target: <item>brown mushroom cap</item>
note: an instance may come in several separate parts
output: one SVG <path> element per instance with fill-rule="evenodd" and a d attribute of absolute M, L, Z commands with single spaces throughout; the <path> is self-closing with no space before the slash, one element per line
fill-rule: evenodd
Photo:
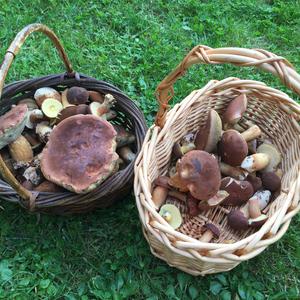
<path fill-rule="evenodd" d="M 230 129 L 224 132 L 221 139 L 219 150 L 223 162 L 224 162 L 232 166 L 239 166 L 247 155 L 248 153 L 248 147 L 247 143 L 240 133 L 238 131 Z"/>
<path fill-rule="evenodd" d="M 268 190 L 272 192 L 274 192 L 279 189 L 280 189 L 281 185 L 281 180 L 279 176 L 274 172 L 264 172 L 266 173 L 262 173 L 261 179 L 263 187 Z"/>
<path fill-rule="evenodd" d="M 49 140 L 42 153 L 41 168 L 43 174 L 46 179 L 77 193 L 86 193 L 92 190 L 102 183 L 114 170 L 116 166 L 118 157 L 115 151 L 116 147 L 115 137 L 116 133 L 112 125 L 108 122 L 95 116 L 89 115 L 76 115 L 68 118 L 59 123 L 53 130 L 49 138 Z"/>
<path fill-rule="evenodd" d="M 248 201 L 253 194 L 254 193 L 253 188 L 250 182 L 246 181 L 239 181 L 229 177 L 222 178 L 220 190 L 225 190 L 225 191 L 229 193 L 229 195 L 222 203 L 222 205 L 228 205 L 239 206 L 243 204 Z"/>
<path fill-rule="evenodd" d="M 248 174 L 248 176 L 244 179 L 249 182 L 250 182 L 253 188 L 253 191 L 256 192 L 262 188 L 262 182 L 261 178 L 257 177 L 256 176 L 252 174 Z"/>
<path fill-rule="evenodd" d="M 207 200 L 214 196 L 218 191 L 220 186 L 221 180 L 221 176 L 219 168 L 217 159 L 212 155 L 204 151 L 198 150 L 192 150 L 183 156 L 179 162 L 178 160 L 177 166 L 179 177 L 185 185 L 186 185 L 192 196 L 199 200 Z"/>
<path fill-rule="evenodd" d="M 230 211 L 227 217 L 228 217 L 228 224 L 231 228 L 236 230 L 239 231 L 248 229 L 249 225 L 248 219 L 245 216 L 240 210 L 232 210 L 234 211 Z"/>
<path fill-rule="evenodd" d="M 224 123 L 230 124 L 232 125 L 237 123 L 242 117 L 247 108 L 247 98 L 245 94 L 242 94 L 240 95 L 231 101 L 227 107 L 226 111 L 224 112 L 223 117 Z"/>
<path fill-rule="evenodd" d="M 210 223 L 206 223 L 203 227 L 208 230 L 209 230 L 213 233 L 215 237 L 219 237 L 220 235 L 220 231 L 214 224 Z"/>
<path fill-rule="evenodd" d="M 222 133 L 222 123 L 221 119 L 219 115 L 215 110 L 211 109 L 209 112 L 207 120 L 205 125 L 197 132 L 195 140 L 196 149 L 199 150 L 203 150 L 208 152 L 212 152 L 216 147 L 217 144 L 221 137 Z"/>
<path fill-rule="evenodd" d="M 1 149 L 10 143 L 16 140 L 21 134 L 25 127 L 26 122 L 28 117 L 28 108 L 26 104 L 19 104 L 6 113 L 0 117 L 0 149 Z"/>
<path fill-rule="evenodd" d="M 63 120 L 71 116 L 79 114 L 84 114 L 82 115 L 88 114 L 88 105 L 84 104 L 79 104 L 81 105 L 73 106 L 68 106 L 61 110 L 58 119 L 57 124 Z"/>
<path fill-rule="evenodd" d="M 83 104 L 87 102 L 89 97 L 89 93 L 88 92 L 85 88 L 75 86 L 70 88 L 69 88 L 67 92 L 67 99 L 70 104 Z"/>

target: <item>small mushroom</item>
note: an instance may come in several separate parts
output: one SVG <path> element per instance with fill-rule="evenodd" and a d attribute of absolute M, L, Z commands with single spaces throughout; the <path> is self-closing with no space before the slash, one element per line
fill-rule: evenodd
<path fill-rule="evenodd" d="M 70 106 L 74 106 L 74 104 L 69 103 L 68 98 L 67 100 L 67 96 L 68 88 L 64 90 L 61 95 L 61 101 L 64 109 L 65 108 Z"/>
<path fill-rule="evenodd" d="M 199 240 L 199 241 L 209 243 L 215 236 L 215 238 L 219 238 L 220 234 L 220 230 L 213 224 L 211 223 L 207 223 L 203 226 L 205 230 L 204 232 Z"/>
<path fill-rule="evenodd" d="M 104 101 L 104 95 L 96 91 L 88 91 L 89 97 L 91 101 L 92 102 L 96 102 L 103 103 Z"/>
<path fill-rule="evenodd" d="M 239 231 L 247 230 L 249 227 L 249 223 L 247 218 L 242 211 L 238 210 L 231 210 L 227 216 L 228 225 L 233 229 Z"/>
<path fill-rule="evenodd" d="M 255 199 L 257 199 L 259 203 L 261 212 L 267 205 L 268 205 L 271 199 L 271 192 L 267 190 L 260 190 L 262 191 L 257 191 L 249 200 L 249 202 Z"/>
<path fill-rule="evenodd" d="M 41 146 L 41 142 L 38 137 L 36 133 L 31 131 L 32 132 L 23 132 L 23 135 L 27 140 L 30 144 L 32 149 L 34 150 Z"/>
<path fill-rule="evenodd" d="M 216 195 L 215 195 L 211 198 L 207 200 L 207 204 L 211 207 L 214 207 L 219 205 L 222 204 L 229 195 L 229 193 L 227 191 L 223 190 L 219 190 Z"/>
<path fill-rule="evenodd" d="M 26 98 L 21 100 L 18 102 L 18 106 L 20 104 L 26 104 L 27 108 L 28 106 L 28 111 L 33 111 L 31 110 L 37 109 L 39 108 L 35 100 L 30 98 Z"/>
<path fill-rule="evenodd" d="M 169 188 L 170 188 L 168 184 L 169 177 L 165 176 L 159 176 L 154 182 L 155 187 L 154 188 L 152 192 L 152 200 L 157 210 L 158 210 L 165 201 L 167 197 Z"/>
<path fill-rule="evenodd" d="M 194 142 L 195 136 L 193 133 L 188 133 L 190 134 L 185 135 L 180 141 L 175 143 L 173 147 L 173 154 L 177 159 L 182 157 L 185 154 L 190 151 L 195 149 L 195 147 L 196 147 Z"/>
<path fill-rule="evenodd" d="M 242 117 L 247 108 L 247 99 L 246 94 L 241 94 L 230 102 L 225 111 L 223 115 L 224 124 L 227 126 L 233 125 L 238 123 Z"/>
<path fill-rule="evenodd" d="M 222 203 L 222 205 L 239 206 L 247 202 L 254 192 L 251 183 L 247 181 L 239 181 L 229 177 L 226 177 L 222 179 L 220 189 L 225 191 L 229 194 L 228 197 L 226 197 Z"/>
<path fill-rule="evenodd" d="M 220 186 L 221 180 L 221 176 L 219 168 L 217 159 L 212 155 L 204 151 L 200 150 L 192 150 L 184 155 L 177 163 L 177 166 L 179 178 L 186 186 L 190 192 L 192 196 L 199 200 L 207 200 L 213 197 L 218 191 Z"/>
<path fill-rule="evenodd" d="M 200 212 L 200 210 L 198 206 L 199 205 L 199 201 L 200 200 L 196 199 L 190 195 L 189 195 L 187 199 L 187 206 L 189 215 L 193 217 L 198 215 Z"/>
<path fill-rule="evenodd" d="M 48 140 L 51 133 L 53 129 L 49 126 L 49 122 L 45 121 L 44 122 L 38 123 L 36 127 L 36 133 L 41 141 L 45 143 L 47 143 Z"/>
<path fill-rule="evenodd" d="M 267 221 L 268 217 L 264 214 L 261 213 L 261 208 L 259 199 L 255 197 L 254 197 L 249 200 L 249 213 L 250 219 L 248 220 L 250 227 L 252 227 L 256 228 L 260 227 Z"/>
<path fill-rule="evenodd" d="M 89 95 L 88 91 L 84 88 L 83 87 L 73 86 L 67 90 L 67 95 L 66 93 L 67 99 L 67 101 L 71 104 L 76 104 L 74 105 L 80 104 L 84 104 L 87 102 L 88 102 Z"/>
<path fill-rule="evenodd" d="M 34 98 L 38 106 L 41 107 L 44 100 L 49 98 L 54 99 L 60 102 L 61 102 L 61 96 L 59 92 L 52 88 L 48 87 L 45 87 L 37 89 L 34 95 Z"/>
<path fill-rule="evenodd" d="M 267 190 L 274 192 L 280 189 L 281 185 L 281 180 L 275 172 L 263 172 L 261 178 L 263 187 Z"/>
<path fill-rule="evenodd" d="M 219 115 L 215 110 L 211 109 L 208 114 L 208 117 L 205 125 L 197 132 L 195 140 L 196 149 L 199 150 L 203 150 L 207 152 L 211 152 L 216 148 L 217 144 L 221 137 L 222 133 L 222 123 L 221 119 Z"/>
<path fill-rule="evenodd" d="M 166 204 L 162 206 L 159 213 L 169 224 L 173 229 L 177 229 L 182 223 L 182 218 L 179 209 L 174 205 L 170 204 Z"/>
<path fill-rule="evenodd" d="M 270 161 L 270 156 L 264 153 L 258 153 L 245 157 L 245 158 L 242 162 L 240 167 L 246 170 L 251 173 L 257 171 L 264 169 L 269 163 Z"/>
<path fill-rule="evenodd" d="M 227 176 L 232 177 L 235 179 L 240 180 L 244 180 L 246 177 L 248 173 L 244 170 L 239 167 L 234 167 L 224 163 L 225 162 L 219 162 L 219 166 L 220 168 L 221 174 Z"/>
<path fill-rule="evenodd" d="M 106 119 L 106 115 L 114 105 L 116 101 L 114 97 L 110 94 L 106 94 L 103 103 L 96 102 L 92 102 L 89 106 L 89 113 L 90 113 L 96 116 L 101 117 Z"/>
<path fill-rule="evenodd" d="M 253 174 L 249 174 L 245 179 L 246 181 L 250 182 L 253 188 L 253 191 L 256 192 L 262 188 L 262 182 L 261 178 L 258 177 Z"/>
<path fill-rule="evenodd" d="M 85 115 L 88 114 L 88 105 L 84 104 L 79 104 L 81 105 L 74 105 L 68 106 L 62 109 L 60 112 L 56 123 L 58 124 L 58 123 L 67 118 L 74 115 L 81 114 Z"/>
<path fill-rule="evenodd" d="M 17 162 L 28 162 L 32 160 L 33 158 L 33 152 L 30 144 L 24 136 L 20 135 L 16 140 L 8 145 L 9 151 L 12 158 Z"/>
<path fill-rule="evenodd" d="M 118 153 L 123 160 L 127 163 L 131 163 L 135 160 L 136 156 L 136 154 L 132 151 L 130 147 L 126 146 L 122 146 L 124 147 L 118 148 Z"/>
<path fill-rule="evenodd" d="M 238 131 L 231 129 L 224 132 L 221 138 L 221 141 L 219 145 L 219 151 L 223 162 L 232 166 L 239 166 L 246 156 L 247 156 L 248 152 L 248 148 L 247 143 L 243 137 Z"/>
<path fill-rule="evenodd" d="M 116 132 L 110 123 L 97 117 L 90 115 L 83 115 L 79 114 L 68 118 L 59 123 L 52 131 L 48 141 L 42 152 L 41 167 L 42 172 L 45 178 L 50 181 L 67 189 L 76 193 L 87 193 L 95 189 L 115 171 L 117 166 L 118 155 L 115 151 L 116 147 Z"/>
<path fill-rule="evenodd" d="M 26 127 L 30 129 L 33 129 L 36 125 L 38 123 L 46 119 L 43 113 L 40 109 L 35 109 L 30 111 L 29 112 L 29 117 L 27 118 Z"/>
<path fill-rule="evenodd" d="M 63 107 L 62 103 L 55 99 L 51 98 L 48 98 L 44 100 L 41 107 L 43 113 L 49 118 L 54 118 L 58 117 L 59 114 Z"/>
<path fill-rule="evenodd" d="M 268 164 L 262 171 L 263 172 L 270 172 L 275 171 L 278 165 L 280 164 L 281 160 L 281 155 L 277 148 L 277 147 L 272 144 L 266 142 L 262 144 L 257 148 L 257 153 L 263 153 L 268 155 L 270 159 L 269 163 Z"/>
<path fill-rule="evenodd" d="M 117 133 L 116 139 L 117 143 L 117 147 L 121 147 L 134 143 L 136 140 L 135 135 L 134 135 L 126 130 L 123 126 L 115 124 L 113 126 Z"/>
<path fill-rule="evenodd" d="M 0 149 L 1 149 L 7 145 L 14 141 L 20 136 L 24 129 L 28 116 L 28 109 L 26 105 L 24 104 L 19 104 L 6 113 L 0 117 Z"/>

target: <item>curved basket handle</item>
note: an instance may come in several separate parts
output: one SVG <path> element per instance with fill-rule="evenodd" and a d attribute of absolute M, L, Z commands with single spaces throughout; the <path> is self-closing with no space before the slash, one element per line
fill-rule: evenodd
<path fill-rule="evenodd" d="M 24 28 L 18 33 L 6 52 L 5 56 L 0 68 L 0 97 L 1 99 L 2 91 L 4 86 L 4 82 L 7 75 L 9 69 L 14 59 L 18 53 L 21 47 L 29 35 L 35 32 L 40 32 L 44 33 L 48 37 L 49 37 L 58 51 L 60 56 L 64 63 L 68 74 L 74 74 L 72 66 L 65 52 L 63 47 L 55 33 L 46 26 L 42 24 L 30 24 Z M 25 200 L 29 200 L 29 206 L 32 207 L 35 195 L 23 187 L 9 170 L 5 163 L 0 154 L 0 172 L 2 176 L 21 197 Z"/>
<path fill-rule="evenodd" d="M 267 71 L 280 78 L 284 85 L 300 95 L 300 76 L 294 69 L 291 63 L 284 58 L 262 49 L 230 48 L 219 48 L 213 49 L 207 46 L 199 45 L 192 49 L 175 69 L 161 81 L 156 90 L 156 97 L 159 104 L 159 109 L 156 116 L 155 124 L 160 127 L 163 127 L 167 111 L 169 106 L 168 103 L 174 95 L 173 85 L 177 79 L 184 75 L 184 74 L 189 67 L 195 64 L 223 64 L 228 63 L 243 67 L 248 67 L 255 66 L 266 71 Z M 289 103 L 291 110 L 299 114 L 299 107 Z"/>

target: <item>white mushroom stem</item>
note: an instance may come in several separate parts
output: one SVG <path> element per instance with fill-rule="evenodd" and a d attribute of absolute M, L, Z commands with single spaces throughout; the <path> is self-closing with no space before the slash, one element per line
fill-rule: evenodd
<path fill-rule="evenodd" d="M 254 219 L 260 216 L 261 214 L 260 203 L 258 198 L 256 197 L 252 197 L 254 198 L 250 198 L 249 203 L 249 214 L 251 219 Z"/>
<path fill-rule="evenodd" d="M 223 162 L 220 162 L 219 164 L 220 170 L 222 175 L 229 176 L 239 180 L 244 180 L 248 174 L 246 171 L 240 168 L 231 166 Z"/>
<path fill-rule="evenodd" d="M 241 134 L 247 142 L 252 140 L 260 136 L 262 132 L 261 132 L 260 128 L 256 125 L 253 126 L 249 128 L 245 131 L 241 133 Z"/>
<path fill-rule="evenodd" d="M 36 130 L 36 134 L 38 135 L 42 142 L 47 142 L 51 132 L 52 132 L 52 128 L 48 125 L 50 123 L 46 122 L 42 122 L 38 124 L 37 123 Z"/>
<path fill-rule="evenodd" d="M 210 242 L 214 236 L 214 235 L 212 231 L 208 229 L 208 230 L 205 231 L 199 240 L 199 241 L 204 242 Z"/>
<path fill-rule="evenodd" d="M 240 167 L 246 170 L 250 173 L 264 169 L 269 163 L 270 161 L 270 159 L 268 155 L 263 153 L 257 153 L 246 157 L 242 162 Z"/>
<path fill-rule="evenodd" d="M 257 191 L 249 200 L 249 202 L 253 201 L 255 198 L 258 201 L 261 212 L 269 203 L 271 198 L 271 192 L 267 190 L 262 190 L 264 191 Z"/>

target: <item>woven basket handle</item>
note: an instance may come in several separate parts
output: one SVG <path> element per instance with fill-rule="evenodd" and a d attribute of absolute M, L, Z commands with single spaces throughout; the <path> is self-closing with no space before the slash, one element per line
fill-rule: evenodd
<path fill-rule="evenodd" d="M 203 45 L 198 45 L 192 49 L 175 69 L 161 81 L 156 90 L 156 96 L 159 103 L 159 109 L 156 116 L 155 124 L 162 128 L 164 124 L 167 111 L 169 106 L 168 103 L 174 95 L 173 85 L 177 79 L 184 75 L 187 69 L 194 64 L 223 64 L 228 63 L 243 67 L 250 67 L 255 66 L 269 72 L 278 77 L 289 88 L 300 95 L 300 76 L 294 69 L 291 63 L 283 57 L 279 56 L 265 50 L 259 49 L 233 48 L 219 48 L 213 49 Z M 292 103 L 289 103 L 289 108 L 299 114 L 299 107 L 295 107 Z"/>
<path fill-rule="evenodd" d="M 57 49 L 61 58 L 65 65 L 68 74 L 73 74 L 72 66 L 58 38 L 53 31 L 50 30 L 47 26 L 40 24 L 32 24 L 27 26 L 19 32 L 7 50 L 0 68 L 0 97 L 1 99 L 2 91 L 4 86 L 4 82 L 7 75 L 9 69 L 14 59 L 18 53 L 21 47 L 29 35 L 34 32 L 41 32 L 50 38 L 54 45 Z M 25 200 L 30 200 L 30 208 L 35 197 L 33 194 L 22 186 L 10 171 L 0 155 L 0 172 L 2 176 L 21 197 Z"/>

